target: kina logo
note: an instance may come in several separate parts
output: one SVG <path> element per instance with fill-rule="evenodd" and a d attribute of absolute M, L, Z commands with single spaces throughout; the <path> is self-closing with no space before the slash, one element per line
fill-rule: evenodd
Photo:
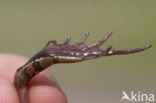
<path fill-rule="evenodd" d="M 154 94 L 150 94 L 142 93 L 139 91 L 138 92 L 130 91 L 130 93 L 126 93 L 125 91 L 122 91 L 122 95 L 124 96 L 121 97 L 121 101 L 131 101 L 138 102 L 136 101 L 140 102 L 144 102 L 142 101 L 149 102 L 154 102 Z"/>

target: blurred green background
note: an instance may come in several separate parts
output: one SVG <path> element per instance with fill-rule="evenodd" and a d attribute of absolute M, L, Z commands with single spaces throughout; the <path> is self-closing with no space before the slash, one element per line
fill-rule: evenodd
<path fill-rule="evenodd" d="M 156 36 L 155 32 L 156 28 L 156 0 L 0 0 L 0 52 L 7 53 L 12 53 L 30 57 L 34 54 L 46 44 L 48 40 L 54 39 L 58 41 L 59 43 L 64 41 L 69 35 L 72 39 L 71 43 L 74 43 L 80 40 L 87 31 L 92 32 L 86 42 L 88 44 L 94 43 L 106 35 L 109 30 L 113 30 L 114 32 L 111 38 L 100 48 L 104 49 L 111 45 L 117 49 L 124 49 L 141 47 L 147 44 L 151 44 L 154 46 L 146 51 L 130 55 L 106 57 L 74 64 L 61 64 L 50 67 L 51 73 L 55 76 L 63 90 L 66 93 L 69 103 L 119 103 L 122 96 L 122 90 L 129 92 L 132 91 L 144 93 L 151 93 L 156 95 L 156 84 L 155 80 L 156 76 L 156 64 L 155 66 L 156 50 L 155 46 L 156 44 Z"/>

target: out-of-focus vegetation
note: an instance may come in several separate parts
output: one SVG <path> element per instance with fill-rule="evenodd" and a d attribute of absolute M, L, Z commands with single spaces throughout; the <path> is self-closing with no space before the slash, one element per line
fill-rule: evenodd
<path fill-rule="evenodd" d="M 69 35 L 72 39 L 71 43 L 81 40 L 79 39 L 89 30 L 91 34 L 86 42 L 88 44 L 94 43 L 103 37 L 109 30 L 113 30 L 114 34 L 106 44 L 100 47 L 104 49 L 110 45 L 117 49 L 121 49 L 134 48 L 146 45 L 147 44 L 151 44 L 154 46 L 146 51 L 136 54 L 121 56 L 104 57 L 99 59 L 75 64 L 65 64 L 55 65 L 50 69 L 52 73 L 56 78 L 65 92 L 69 100 L 69 103 L 121 103 L 120 99 L 122 95 L 122 90 L 129 91 L 133 90 L 136 91 L 140 91 L 146 93 L 152 93 L 156 95 L 156 84 L 155 80 L 156 76 L 156 68 L 155 63 L 156 53 L 155 55 L 156 49 L 155 47 L 156 43 L 156 35 L 155 31 L 156 25 L 156 1 L 154 0 L 92 0 L 0 0 L 0 52 L 11 53 L 23 55 L 30 57 L 34 54 L 46 44 L 48 40 L 55 39 L 59 42 L 63 42 Z"/>

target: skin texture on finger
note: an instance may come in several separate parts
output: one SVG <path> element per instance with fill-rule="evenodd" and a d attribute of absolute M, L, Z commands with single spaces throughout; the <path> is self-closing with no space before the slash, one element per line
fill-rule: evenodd
<path fill-rule="evenodd" d="M 28 93 L 30 99 L 30 103 L 67 103 L 67 100 L 64 94 L 60 88 L 57 84 L 55 79 L 46 71 L 43 71 L 31 80 L 29 84 Z M 24 57 L 15 55 L 1 54 L 0 55 L 0 77 L 5 78 L 3 79 L 8 80 L 14 89 L 15 89 L 13 85 L 11 83 L 13 83 L 14 76 L 17 69 L 18 68 L 24 64 L 25 64 L 28 59 Z M 18 93 L 14 92 L 15 93 L 11 95 L 17 94 Z M 16 103 L 18 103 L 17 101 Z"/>
<path fill-rule="evenodd" d="M 55 84 L 57 83 L 51 80 L 53 79 L 51 79 L 45 75 L 44 75 L 41 73 L 42 74 L 38 75 L 30 81 L 29 85 L 31 85 L 31 86 L 28 90 L 30 103 L 67 103 L 67 100 L 64 94 L 57 84 Z"/>
<path fill-rule="evenodd" d="M 16 90 L 12 84 L 8 81 L 2 78 L 0 78 L 0 103 L 19 103 L 18 95 L 17 94 Z"/>

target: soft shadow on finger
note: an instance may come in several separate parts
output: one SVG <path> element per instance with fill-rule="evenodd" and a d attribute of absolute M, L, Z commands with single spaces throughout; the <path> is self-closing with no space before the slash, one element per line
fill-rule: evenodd
<path fill-rule="evenodd" d="M 63 92 L 57 84 L 52 78 L 47 75 L 43 74 L 45 73 L 40 73 L 40 75 L 38 75 L 34 78 L 33 78 L 29 84 L 29 93 L 30 103 L 67 103 L 67 100 Z"/>

